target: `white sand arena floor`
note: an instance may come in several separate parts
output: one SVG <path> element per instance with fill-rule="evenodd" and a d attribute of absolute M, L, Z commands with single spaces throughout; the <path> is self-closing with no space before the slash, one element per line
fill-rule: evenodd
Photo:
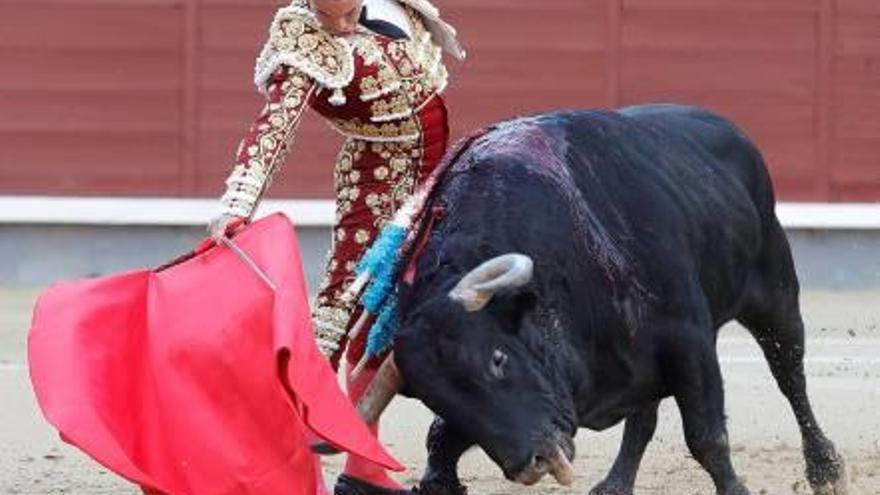
<path fill-rule="evenodd" d="M 810 391 L 818 417 L 847 460 L 850 478 L 850 495 L 880 495 L 880 297 L 880 292 L 807 292 L 801 300 L 809 329 L 807 366 Z M 0 289 L 0 494 L 136 495 L 139 491 L 104 470 L 81 453 L 63 444 L 37 411 L 28 379 L 24 348 L 35 291 Z M 730 435 L 735 465 L 754 494 L 809 494 L 804 477 L 798 432 L 790 410 L 775 385 L 756 344 L 739 327 L 732 326 L 723 332 L 719 345 L 726 385 Z M 528 494 L 586 494 L 611 465 L 621 434 L 620 426 L 605 432 L 582 431 L 577 438 L 576 482 L 572 488 L 556 487 L 549 479 L 527 489 L 506 482 L 496 468 L 477 450 L 466 455 L 461 471 L 473 495 Z M 714 494 L 709 478 L 688 455 L 681 435 L 680 418 L 672 400 L 663 402 L 657 435 L 647 451 L 635 493 L 643 495 Z M 412 469 L 398 478 L 406 484 L 413 484 L 424 467 L 423 437 L 432 416 L 424 407 L 410 400 L 397 400 L 384 421 L 383 440 Z M 341 459 L 331 458 L 326 462 L 329 480 L 338 472 Z"/>

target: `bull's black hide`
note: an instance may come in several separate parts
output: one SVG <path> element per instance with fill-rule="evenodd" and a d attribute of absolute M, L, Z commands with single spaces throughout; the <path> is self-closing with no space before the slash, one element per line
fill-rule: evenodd
<path fill-rule="evenodd" d="M 438 415 L 429 437 L 429 467 L 421 485 L 422 493 L 457 493 L 460 489 L 456 469 L 458 457 L 473 444 L 482 448 L 511 479 L 531 484 L 548 471 L 556 475 L 574 454 L 572 439 L 578 427 L 602 430 L 626 419 L 623 446 L 609 474 L 591 493 L 631 494 L 641 456 L 654 431 L 659 400 L 672 396 L 681 410 L 688 448 L 724 495 L 748 493 L 731 466 L 725 421 L 723 388 L 715 348 L 717 329 L 734 318 L 750 329 L 762 347 L 781 390 L 789 400 L 802 430 L 809 482 L 823 493 L 844 493 L 842 461 L 820 429 L 808 404 L 803 370 L 804 334 L 798 303 L 798 285 L 786 237 L 775 215 L 773 189 L 760 153 L 744 134 L 722 117 L 694 107 L 655 105 L 600 112 L 559 112 L 501 123 L 460 151 L 432 201 L 445 212 L 432 223 L 427 243 L 419 254 L 415 281 L 401 296 L 402 326 L 395 342 L 395 359 L 406 383 L 404 393 L 421 400 Z M 476 266 L 505 253 L 520 253 L 534 261 L 533 277 L 525 286 L 496 291 L 486 307 L 470 312 L 448 294 Z"/>

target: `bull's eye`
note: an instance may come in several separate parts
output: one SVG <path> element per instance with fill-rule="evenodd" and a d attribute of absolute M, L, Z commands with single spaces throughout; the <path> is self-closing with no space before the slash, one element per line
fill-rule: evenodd
<path fill-rule="evenodd" d="M 499 349 L 494 349 L 492 357 L 490 364 L 490 373 L 493 378 L 498 379 L 502 379 L 504 376 L 504 366 L 509 358 L 506 353 Z"/>

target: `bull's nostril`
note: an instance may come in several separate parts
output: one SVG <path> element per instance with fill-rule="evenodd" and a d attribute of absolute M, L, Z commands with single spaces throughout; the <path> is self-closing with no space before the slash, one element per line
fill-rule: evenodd
<path fill-rule="evenodd" d="M 544 456 L 540 455 L 535 455 L 532 460 L 532 465 L 535 466 L 541 466 L 546 464 L 547 460 Z"/>

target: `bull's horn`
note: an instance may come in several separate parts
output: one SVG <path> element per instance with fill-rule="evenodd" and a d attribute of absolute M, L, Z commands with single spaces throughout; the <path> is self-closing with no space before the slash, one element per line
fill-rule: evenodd
<path fill-rule="evenodd" d="M 561 447 L 557 445 L 554 453 L 554 457 L 550 460 L 550 473 L 560 485 L 567 486 L 571 486 L 574 481 L 574 469 L 571 462 L 565 454 Z"/>
<path fill-rule="evenodd" d="M 449 294 L 450 298 L 462 304 L 468 312 L 478 311 L 485 307 L 494 295 L 501 290 L 518 288 L 530 282 L 532 278 L 534 264 L 531 258 L 525 255 L 513 253 L 496 257 L 483 263 L 464 276 Z"/>
<path fill-rule="evenodd" d="M 377 423 L 381 415 L 394 397 L 402 389 L 403 381 L 399 371 L 394 361 L 394 356 L 392 351 L 383 363 L 358 403 L 358 413 L 366 423 L 371 425 Z"/>

